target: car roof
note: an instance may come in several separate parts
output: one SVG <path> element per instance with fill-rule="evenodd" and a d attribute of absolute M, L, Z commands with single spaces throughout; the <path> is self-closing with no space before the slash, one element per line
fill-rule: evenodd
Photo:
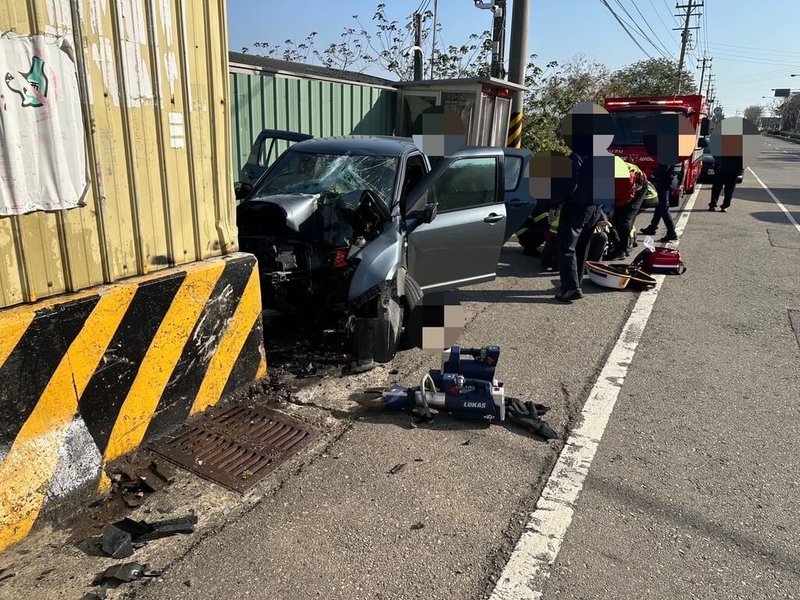
<path fill-rule="evenodd" d="M 345 154 L 387 156 L 399 156 L 412 151 L 420 151 L 411 138 L 370 136 L 343 136 L 339 137 L 316 138 L 298 143 L 292 146 L 291 150 L 301 152 L 325 154 Z"/>

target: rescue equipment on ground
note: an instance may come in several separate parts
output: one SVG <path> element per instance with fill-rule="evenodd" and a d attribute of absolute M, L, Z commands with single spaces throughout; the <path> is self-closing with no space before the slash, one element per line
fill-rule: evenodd
<path fill-rule="evenodd" d="M 613 268 L 609 265 L 593 261 L 587 261 L 586 265 L 588 269 L 590 280 L 598 286 L 614 289 L 625 289 L 630 282 L 631 276 L 627 273 L 621 270 Z"/>
<path fill-rule="evenodd" d="M 677 249 L 665 247 L 657 247 L 652 250 L 647 247 L 639 253 L 634 259 L 631 264 L 648 273 L 659 273 L 682 274 L 686 271 L 686 267 L 683 261 L 682 256 Z"/>
<path fill-rule="evenodd" d="M 540 416 L 550 409 L 543 405 L 506 397 L 503 384 L 494 377 L 501 348 L 491 345 L 478 348 L 463 348 L 455 345 L 443 351 L 441 370 L 433 369 L 423 375 L 418 386 L 409 388 L 396 383 L 382 391 L 383 404 L 387 409 L 408 411 L 423 421 L 431 421 L 435 411 L 445 411 L 458 418 L 482 421 L 489 423 L 509 420 L 546 439 L 554 439 L 558 436 Z"/>

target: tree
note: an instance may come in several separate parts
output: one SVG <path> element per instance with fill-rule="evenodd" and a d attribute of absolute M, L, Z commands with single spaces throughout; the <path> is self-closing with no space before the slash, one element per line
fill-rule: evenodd
<path fill-rule="evenodd" d="M 636 62 L 616 70 L 611 76 L 610 91 L 614 96 L 653 96 L 672 95 L 676 93 L 676 85 L 678 73 L 678 66 L 676 62 L 665 58 L 654 58 Z M 693 76 L 684 69 L 681 74 L 681 94 L 692 94 L 697 93 L 697 86 Z"/>
<path fill-rule="evenodd" d="M 610 72 L 604 65 L 589 60 L 579 55 L 572 58 L 566 63 L 562 65 L 554 61 L 549 63 L 542 68 L 535 65 L 536 56 L 533 55 L 527 68 L 526 85 L 529 89 L 526 95 L 524 107 L 523 136 L 523 146 L 536 151 L 565 151 L 566 149 L 558 134 L 558 129 L 563 118 L 578 102 L 587 101 L 602 104 L 604 98 L 609 94 Z"/>
<path fill-rule="evenodd" d="M 776 110 L 776 114 L 781 117 L 781 130 L 786 131 L 797 131 L 800 118 L 800 93 L 792 95 L 784 100 L 780 106 Z"/>
<path fill-rule="evenodd" d="M 371 25 L 365 25 L 357 14 L 352 15 L 352 24 L 344 27 L 339 35 L 339 41 L 320 48 L 316 44 L 317 32 L 311 32 L 299 43 L 289 39 L 279 43 L 264 41 L 255 42 L 253 46 L 260 49 L 262 55 L 296 62 L 313 63 L 337 70 L 350 70 L 362 72 L 371 69 L 394 75 L 401 80 L 410 80 L 413 76 L 413 47 L 414 34 L 411 15 L 406 19 L 405 25 L 386 16 L 386 3 L 379 3 L 371 19 Z M 487 30 L 479 34 L 471 34 L 463 44 L 437 48 L 433 55 L 433 73 L 436 78 L 452 78 L 488 75 L 491 61 L 491 36 Z M 429 10 L 422 13 L 422 46 L 425 53 L 425 65 L 430 64 L 431 28 L 433 13 Z M 437 23 L 437 39 L 441 40 L 442 23 Z"/>
<path fill-rule="evenodd" d="M 764 111 L 764 107 L 759 105 L 752 105 L 747 107 L 744 111 L 744 117 L 750 121 L 754 124 L 758 124 L 759 119 L 763 116 Z"/>

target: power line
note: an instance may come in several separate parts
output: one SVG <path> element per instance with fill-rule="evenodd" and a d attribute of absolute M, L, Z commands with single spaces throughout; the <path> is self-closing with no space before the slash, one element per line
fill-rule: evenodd
<path fill-rule="evenodd" d="M 636 5 L 634 0 L 633 6 L 648 28 L 660 45 L 663 50 L 656 48 L 665 58 L 669 59 L 670 52 L 650 25 L 648 21 Z M 621 2 L 617 0 L 617 2 L 631 19 L 636 25 L 636 22 Z M 637 28 L 644 36 L 644 33 L 637 23 Z"/>
<path fill-rule="evenodd" d="M 747 46 L 742 46 L 715 42 L 710 44 L 711 46 L 733 48 L 737 49 L 750 50 L 760 51 L 770 53 L 782 53 L 794 55 L 800 55 L 800 51 L 796 51 L 776 49 L 763 48 Z"/>
<path fill-rule="evenodd" d="M 652 8 L 654 13 L 670 37 L 672 39 L 672 30 L 670 29 L 662 18 L 659 11 L 656 7 L 652 0 L 648 0 Z M 675 41 L 674 39 L 673 37 L 673 41 Z"/>
<path fill-rule="evenodd" d="M 652 59 L 653 58 L 636 39 L 628 29 L 624 22 L 622 20 L 608 3 L 607 0 L 599 0 L 609 10 L 620 25 L 628 36 L 647 57 Z"/>

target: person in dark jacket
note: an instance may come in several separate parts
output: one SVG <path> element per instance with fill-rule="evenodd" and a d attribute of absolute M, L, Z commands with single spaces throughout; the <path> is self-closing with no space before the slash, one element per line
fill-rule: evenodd
<path fill-rule="evenodd" d="M 673 165 L 667 164 L 659 163 L 653 172 L 651 179 L 655 187 L 658 194 L 658 201 L 650 225 L 640 232 L 645 235 L 655 235 L 660 221 L 663 220 L 667 230 L 667 235 L 658 240 L 663 243 L 674 241 L 678 239 L 673 219 L 669 209 L 669 200 L 671 195 L 679 184 L 680 178 L 674 172 Z"/>
<path fill-rule="evenodd" d="M 711 198 L 709 205 L 709 210 L 713 212 L 716 208 L 720 194 L 724 187 L 724 195 L 723 202 L 720 208 L 720 212 L 726 212 L 730 206 L 733 193 L 735 189 L 739 175 L 742 171 L 743 162 L 741 156 L 715 157 L 715 174 L 712 186 Z"/>
<path fill-rule="evenodd" d="M 565 178 L 565 185 L 552 195 L 561 206 L 557 233 L 559 256 L 560 291 L 555 295 L 557 301 L 568 303 L 583 297 L 581 289 L 581 282 L 585 273 L 585 263 L 591 238 L 602 213 L 602 208 L 608 203 L 613 208 L 615 177 L 615 157 L 607 150 L 613 140 L 613 123 L 610 115 L 604 108 L 589 102 L 580 102 L 565 116 L 560 125 L 560 133 L 565 143 L 571 150 L 568 166 L 569 176 Z"/>
<path fill-rule="evenodd" d="M 573 171 L 572 188 L 562 204 L 559 216 L 558 235 L 558 256 L 561 291 L 554 297 L 561 302 L 570 303 L 574 300 L 582 298 L 581 284 L 585 271 L 585 265 L 591 240 L 597 224 L 603 217 L 602 207 L 595 203 L 593 188 L 594 184 L 594 172 L 593 155 L 585 153 L 578 142 L 579 152 L 574 150 L 570 157 Z M 613 180 L 613 165 L 608 176 Z"/>

